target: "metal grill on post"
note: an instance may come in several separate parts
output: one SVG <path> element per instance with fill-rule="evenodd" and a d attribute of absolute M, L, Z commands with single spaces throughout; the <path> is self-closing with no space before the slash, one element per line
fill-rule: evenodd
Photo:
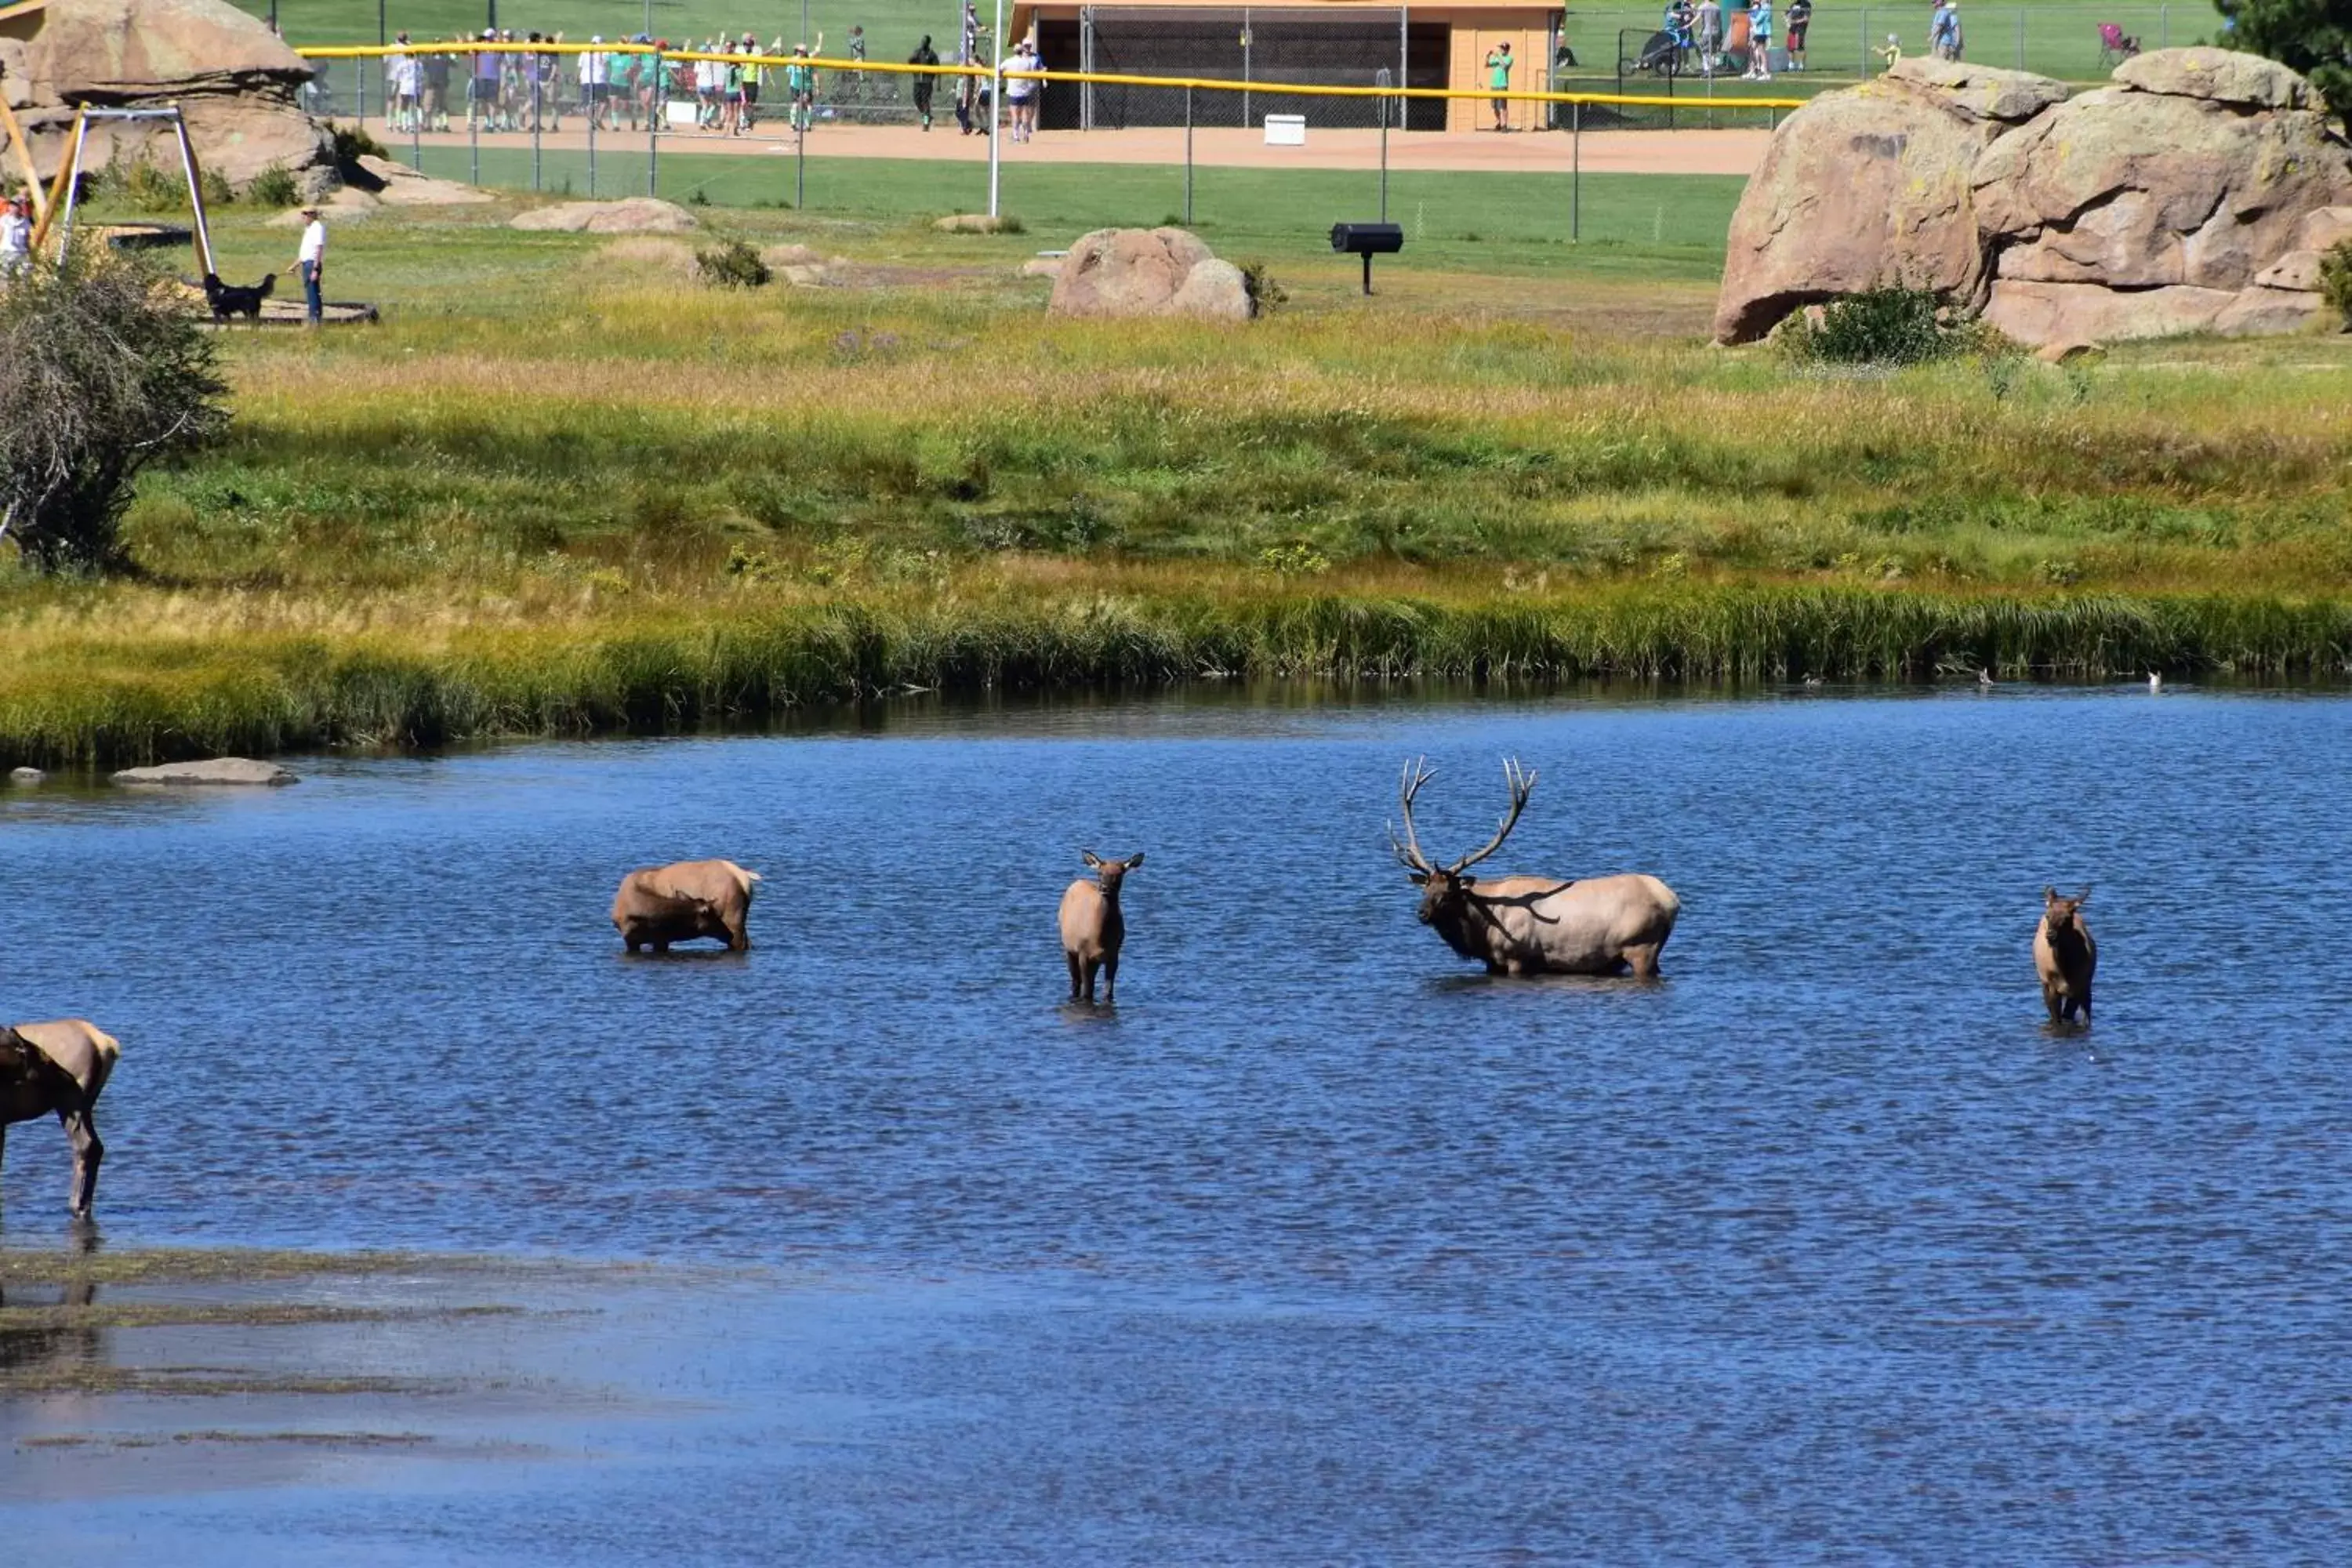
<path fill-rule="evenodd" d="M 1384 222 L 1371 223 L 1339 223 L 1330 231 L 1331 248 L 1336 252 L 1359 255 L 1362 260 L 1362 289 L 1366 296 L 1371 295 L 1371 259 L 1374 255 L 1398 253 L 1403 247 L 1404 237 L 1402 225 Z"/>

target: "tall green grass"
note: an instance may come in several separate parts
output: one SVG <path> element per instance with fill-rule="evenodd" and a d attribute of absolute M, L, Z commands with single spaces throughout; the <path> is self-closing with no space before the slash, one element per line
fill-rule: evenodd
<path fill-rule="evenodd" d="M 194 638 L 161 657 L 152 644 L 100 639 L 47 651 L 74 679 L 0 683 L 0 764 L 110 764 L 184 756 L 354 745 L 430 746 L 478 737 L 651 731 L 756 724 L 799 710 L 917 689 L 961 695 L 1074 687 L 1148 689 L 1206 676 L 1385 680 L 1431 677 L 1538 682 L 1599 675 L 1731 683 L 1818 675 L 1839 679 L 1916 679 L 1986 668 L 2009 677 L 2092 677 L 2156 668 L 2301 678 L 2352 672 L 2352 603 L 2200 597 L 1960 595 L 1915 591 L 1757 586 L 1673 589 L 1641 586 L 1536 599 L 1423 597 L 1291 589 L 1151 598 L 1087 590 L 963 604 L 893 596 L 824 604 L 735 607 L 716 615 L 439 637 L 415 635 Z"/>

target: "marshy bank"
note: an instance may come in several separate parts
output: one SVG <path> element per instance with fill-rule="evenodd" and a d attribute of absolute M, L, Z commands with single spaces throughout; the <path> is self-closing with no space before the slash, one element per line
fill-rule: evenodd
<path fill-rule="evenodd" d="M 46 624 L 0 678 L 0 765 L 106 765 L 181 756 L 365 746 L 429 747 L 479 738 L 741 729 L 905 691 L 957 697 L 1086 689 L 1139 692 L 1190 681 L 1288 679 L 1370 684 L 1434 679 L 1531 687 L 1602 676 L 1724 686 L 1805 678 L 1894 682 L 1995 673 L 2000 679 L 2090 679 L 2154 670 L 2299 680 L 2340 679 L 2352 665 L 2352 600 L 2251 596 L 1973 593 L 1769 585 L 1601 585 L 1567 592 L 1478 584 L 1433 592 L 1375 583 L 1353 592 L 1253 583 L 1241 574 L 1135 568 L 1075 583 L 959 575 L 945 590 L 764 596 L 568 615 L 556 624 L 448 625 L 449 605 L 380 603 L 349 630 L 306 626 L 300 606 L 276 603 L 279 624 L 250 605 L 151 602 L 130 632 L 111 615 Z"/>
<path fill-rule="evenodd" d="M 1027 241 L 964 241 L 913 225 L 714 213 L 711 227 L 845 253 L 841 288 L 684 290 L 655 263 L 590 237 L 514 234 L 473 213 L 379 216 L 347 238 L 343 277 L 388 308 L 383 329 L 310 339 L 226 336 L 236 418 L 230 438 L 182 469 L 149 477 L 125 526 L 136 576 L 110 584 L 0 579 L 0 765 L 121 763 L 205 752 L 761 723 L 803 708 L 913 687 L 954 693 L 1086 686 L 1126 689 L 1202 678 L 1913 679 L 1989 668 L 2002 679 L 2166 671 L 2326 680 L 2352 666 L 2352 340 L 2156 343 L 2064 367 L 2000 356 L 1894 371 L 1826 374 L 1772 354 L 1700 348 L 1709 285 L 1683 262 L 1631 279 L 1624 248 L 1454 247 L 1365 300 L 1295 267 L 1292 308 L 1247 330 L 1040 320 L 1043 285 L 1012 276 Z M 282 241 L 241 213 L 222 225 L 224 252 L 257 271 Z"/>

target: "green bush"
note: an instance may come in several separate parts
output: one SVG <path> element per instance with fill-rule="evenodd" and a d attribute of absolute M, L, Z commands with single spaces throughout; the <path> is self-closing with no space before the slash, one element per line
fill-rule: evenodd
<path fill-rule="evenodd" d="M 292 174 L 281 165 L 273 163 L 265 169 L 247 184 L 246 198 L 257 205 L 273 208 L 286 208 L 295 206 L 300 200 L 299 188 Z"/>
<path fill-rule="evenodd" d="M 712 286 L 747 289 L 766 286 L 772 279 L 773 274 L 756 248 L 741 239 L 730 239 L 712 248 L 696 252 L 696 270 L 698 280 Z"/>
<path fill-rule="evenodd" d="M 2338 312 L 2346 331 L 2352 331 L 2352 238 L 2337 244 L 2323 256 L 2320 266 L 2321 290 L 2327 304 Z"/>
<path fill-rule="evenodd" d="M 236 199 L 235 189 L 229 181 L 217 169 L 206 168 L 201 172 L 200 182 L 205 201 L 208 208 L 225 207 L 233 205 Z"/>
<path fill-rule="evenodd" d="M 1261 317 L 1276 313 L 1288 302 L 1287 291 L 1270 276 L 1267 264 L 1260 259 L 1242 264 L 1241 269 L 1253 316 Z"/>
<path fill-rule="evenodd" d="M 1932 290 L 1889 284 L 1835 300 L 1822 308 L 1818 321 L 1806 313 L 1791 318 L 1780 337 L 1788 354 L 1801 362 L 1853 364 L 1910 365 L 1987 351 L 2000 343 L 1999 336 L 1971 318 L 1948 309 Z"/>
<path fill-rule="evenodd" d="M 330 122 L 329 128 L 332 140 L 333 155 L 339 164 L 352 164 L 362 155 L 382 159 L 389 158 L 386 149 L 373 137 L 362 125 L 346 125 Z"/>
<path fill-rule="evenodd" d="M 142 153 L 130 160 L 110 165 L 100 184 L 100 194 L 135 211 L 152 214 L 180 211 L 191 205 L 183 176 L 163 172 Z"/>

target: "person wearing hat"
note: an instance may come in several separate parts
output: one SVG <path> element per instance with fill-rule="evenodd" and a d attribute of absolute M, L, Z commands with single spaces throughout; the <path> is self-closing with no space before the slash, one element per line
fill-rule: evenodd
<path fill-rule="evenodd" d="M 306 220 L 298 254 L 297 270 L 304 288 L 306 324 L 312 327 L 320 325 L 322 319 L 322 299 L 321 294 L 324 256 L 327 245 L 327 232 L 319 209 L 314 206 L 301 209 L 301 215 Z"/>

